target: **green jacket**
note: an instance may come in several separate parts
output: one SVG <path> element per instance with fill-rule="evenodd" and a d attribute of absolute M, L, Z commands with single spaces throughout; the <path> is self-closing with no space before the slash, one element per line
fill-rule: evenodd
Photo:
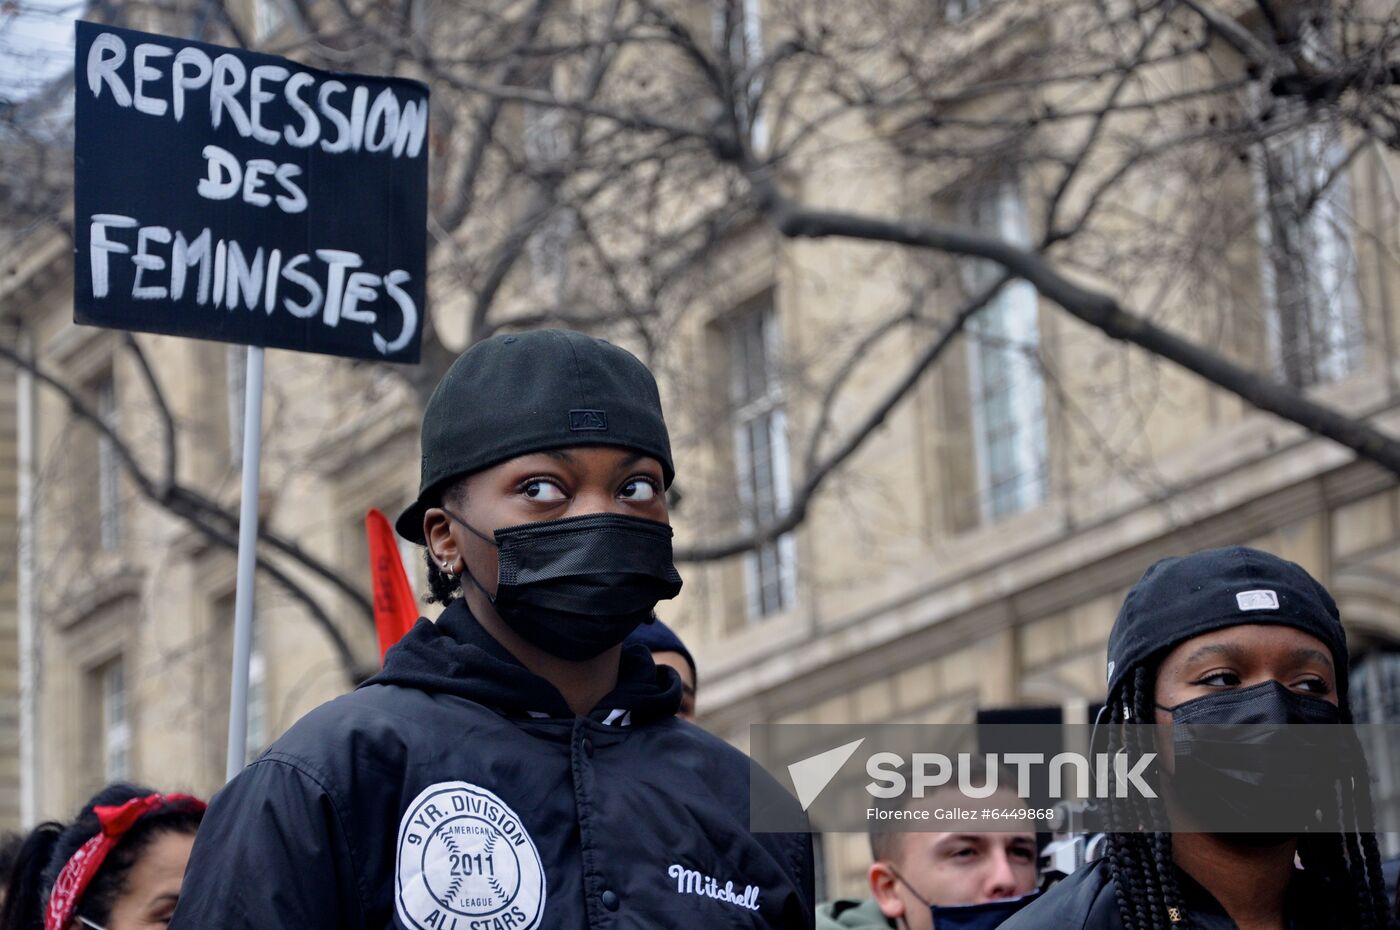
<path fill-rule="evenodd" d="M 816 930 L 888 930 L 896 925 L 883 915 L 874 899 L 862 901 L 840 900 L 820 904 L 816 910 Z"/>

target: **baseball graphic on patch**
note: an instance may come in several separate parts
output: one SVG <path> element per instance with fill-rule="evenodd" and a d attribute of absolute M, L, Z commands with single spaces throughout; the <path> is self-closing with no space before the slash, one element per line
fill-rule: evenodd
<path fill-rule="evenodd" d="M 420 930 L 533 930 L 541 925 L 546 895 L 546 882 L 540 854 L 517 814 L 490 790 L 464 782 L 442 782 L 423 789 L 404 813 L 398 834 L 396 880 L 396 911 L 404 926 Z"/>

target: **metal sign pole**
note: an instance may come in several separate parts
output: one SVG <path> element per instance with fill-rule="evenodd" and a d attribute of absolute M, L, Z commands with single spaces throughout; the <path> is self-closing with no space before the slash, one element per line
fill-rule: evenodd
<path fill-rule="evenodd" d="M 227 779 L 232 779 L 244 767 L 247 748 L 247 710 L 254 604 L 256 553 L 259 513 L 259 485 L 264 357 L 265 350 L 260 346 L 248 346 L 243 431 L 242 482 L 240 509 L 235 613 L 226 772 Z"/>

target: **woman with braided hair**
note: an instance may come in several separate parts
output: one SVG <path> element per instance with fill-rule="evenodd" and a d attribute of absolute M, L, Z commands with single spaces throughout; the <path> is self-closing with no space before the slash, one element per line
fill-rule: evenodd
<path fill-rule="evenodd" d="M 1329 593 L 1300 566 L 1257 550 L 1234 546 L 1154 563 L 1128 594 L 1109 638 L 1109 695 L 1104 711 L 1111 755 L 1146 737 L 1132 724 L 1251 725 L 1350 723 L 1347 647 L 1337 608 Z M 1189 930 L 1392 930 L 1397 926 L 1383 886 L 1377 843 L 1368 826 L 1371 805 L 1368 781 L 1339 774 L 1323 791 L 1336 811 L 1317 809 L 1328 825 L 1327 832 L 1209 832 L 1180 785 L 1167 785 L 1164 808 L 1150 808 L 1142 798 L 1108 806 L 1107 854 L 1065 879 L 1040 900 L 1003 925 L 1003 930 Z M 1277 768 L 1261 763 L 1258 783 L 1237 790 L 1279 798 Z M 1300 823 L 1301 799 L 1292 811 L 1264 806 L 1264 816 L 1277 809 L 1279 822 Z M 1179 763 L 1174 777 L 1185 778 Z"/>

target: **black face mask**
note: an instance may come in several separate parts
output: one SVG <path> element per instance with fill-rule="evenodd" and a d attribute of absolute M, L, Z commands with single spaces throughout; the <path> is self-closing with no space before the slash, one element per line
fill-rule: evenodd
<path fill-rule="evenodd" d="M 929 902 L 891 865 L 891 870 L 895 876 L 922 904 L 930 909 L 934 930 L 994 930 L 1038 897 L 1041 891 L 1035 890 L 1021 897 L 996 900 L 979 904 L 950 906 L 936 905 Z M 902 920 L 907 928 L 909 921 Z"/>
<path fill-rule="evenodd" d="M 1336 734 L 1312 729 L 1305 724 L 1340 724 L 1340 708 L 1324 699 L 1294 692 L 1274 680 L 1254 686 L 1196 698 L 1169 708 L 1173 719 L 1174 770 L 1171 790 L 1177 801 L 1209 832 L 1234 834 L 1237 841 L 1256 846 L 1278 845 L 1306 829 L 1323 828 L 1321 820 L 1336 806 L 1334 796 L 1340 771 L 1335 756 Z M 1279 827 L 1281 832 L 1259 832 Z"/>
<path fill-rule="evenodd" d="M 1340 707 L 1322 698 L 1293 691 L 1276 681 L 1270 680 L 1254 686 L 1199 697 L 1171 707 L 1157 705 L 1159 709 L 1170 711 L 1174 724 L 1222 725 L 1340 723 Z"/>
<path fill-rule="evenodd" d="M 502 620 L 529 642 L 553 656 L 573 661 L 587 660 L 622 642 L 639 624 L 648 620 L 657 601 L 674 598 L 683 584 L 672 560 L 672 529 L 665 524 L 621 514 L 594 514 L 496 529 L 493 540 L 447 510 L 450 518 L 498 549 L 498 581 L 495 595 L 487 595 Z M 467 577 L 486 593 L 468 570 Z"/>

